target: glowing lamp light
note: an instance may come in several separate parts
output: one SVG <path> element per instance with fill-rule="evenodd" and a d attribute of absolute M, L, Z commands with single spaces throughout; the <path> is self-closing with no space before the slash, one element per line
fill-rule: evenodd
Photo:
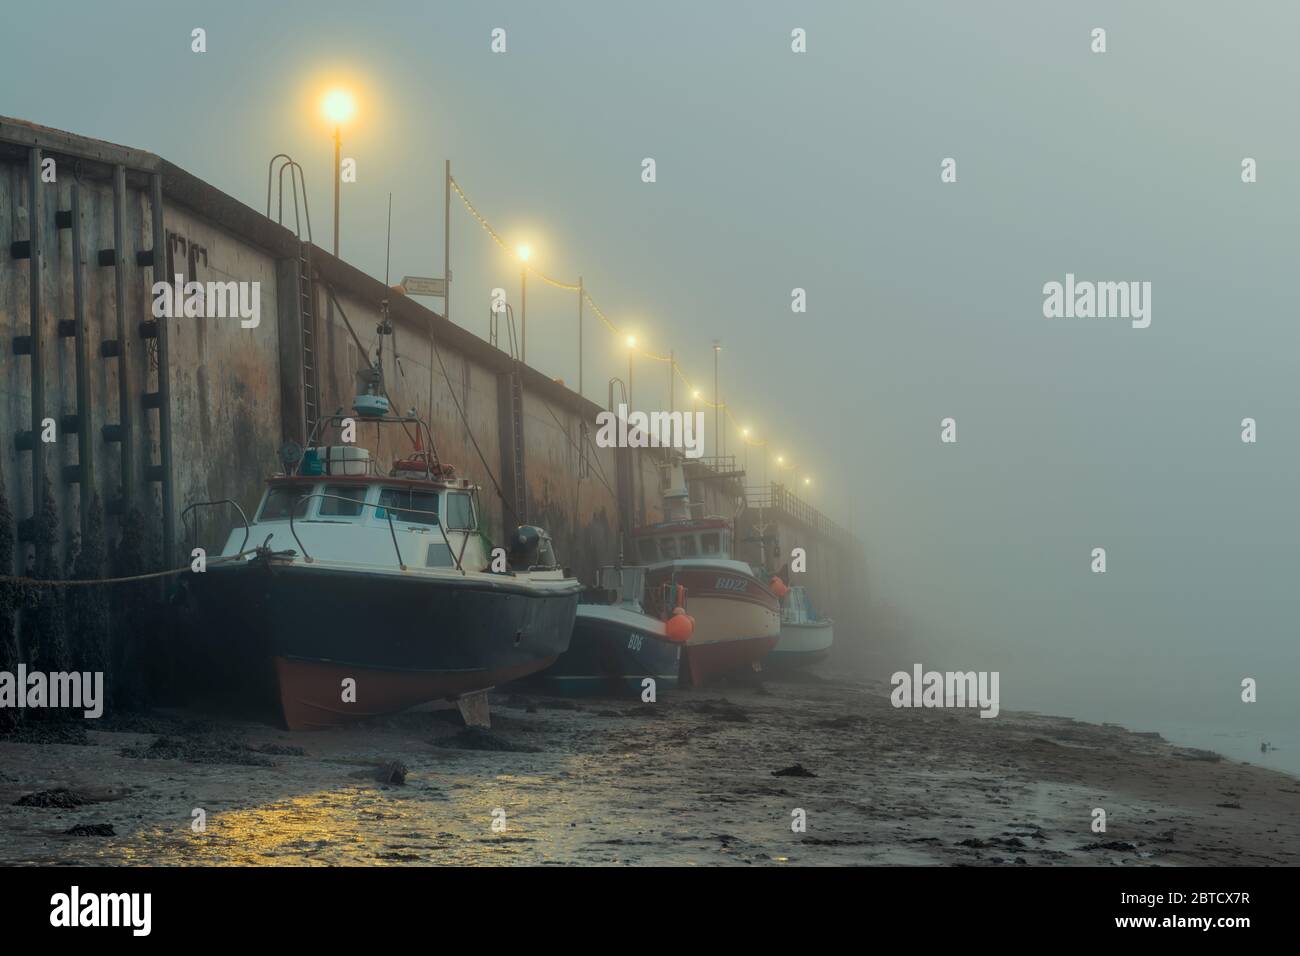
<path fill-rule="evenodd" d="M 627 347 L 630 349 L 634 349 L 637 344 L 637 338 L 633 335 L 628 335 L 626 341 Z"/>
<path fill-rule="evenodd" d="M 525 244 L 518 247 L 517 253 L 520 260 L 524 262 L 527 262 L 531 255 L 531 250 L 529 246 Z"/>
<path fill-rule="evenodd" d="M 351 94 L 341 89 L 335 89 L 327 93 L 322 100 L 322 111 L 325 117 L 334 125 L 341 125 L 351 118 L 355 112 L 355 102 Z"/>

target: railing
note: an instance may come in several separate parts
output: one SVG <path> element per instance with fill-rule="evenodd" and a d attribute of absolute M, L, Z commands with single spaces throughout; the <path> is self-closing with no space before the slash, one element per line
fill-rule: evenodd
<path fill-rule="evenodd" d="M 856 538 L 782 485 L 777 483 L 747 487 L 745 495 L 747 507 L 765 512 L 775 512 L 801 523 L 816 533 L 848 545 L 856 545 Z"/>
<path fill-rule="evenodd" d="M 703 457 L 687 460 L 688 464 L 693 464 L 713 471 L 720 476 L 729 476 L 743 473 L 744 469 L 738 469 L 736 463 L 736 457 L 732 455 L 721 456 Z"/>
<path fill-rule="evenodd" d="M 230 504 L 238 513 L 244 527 L 244 539 L 238 551 L 242 553 L 248 541 L 250 534 L 250 525 L 244 512 L 238 503 L 231 498 L 210 501 L 196 502 L 186 507 L 182 512 L 180 517 L 192 549 L 198 546 L 197 534 L 191 534 L 189 527 L 188 518 L 189 513 L 195 509 L 223 504 Z"/>
<path fill-rule="evenodd" d="M 414 424 L 417 430 L 416 443 L 419 449 L 415 454 L 423 457 L 425 464 L 426 480 L 440 480 L 445 474 L 442 464 L 437 456 L 431 431 L 426 423 L 416 415 L 390 415 L 380 416 L 344 415 L 340 413 L 317 420 L 313 427 L 302 450 L 302 457 L 285 469 L 289 474 L 299 477 L 318 477 L 302 474 L 302 466 L 308 449 L 328 450 L 331 446 L 318 444 L 325 441 L 328 428 L 341 429 L 344 421 L 351 419 L 357 424 L 397 424 L 403 426 L 404 432 L 406 424 Z M 326 450 L 327 457 L 321 464 L 342 463 L 346 469 L 364 463 L 364 474 L 368 476 L 383 477 L 378 470 L 378 462 L 373 458 L 340 459 L 331 457 Z"/>
<path fill-rule="evenodd" d="M 671 618 L 676 607 L 687 608 L 688 592 L 686 586 L 675 584 L 675 575 L 673 581 L 664 583 L 647 590 L 643 600 L 643 608 L 648 615 L 666 621 Z"/>
<path fill-rule="evenodd" d="M 266 218 L 271 219 L 271 193 L 273 168 L 277 159 L 285 159 L 279 170 L 279 206 L 276 221 L 283 226 L 283 181 L 285 171 L 289 169 L 295 216 L 295 233 L 301 241 L 301 225 L 299 217 L 298 195 L 301 184 L 303 204 L 306 215 L 308 242 L 313 242 L 311 230 L 310 214 L 305 183 L 305 175 L 301 166 L 287 154 L 280 153 L 273 157 L 268 165 L 267 207 Z"/>

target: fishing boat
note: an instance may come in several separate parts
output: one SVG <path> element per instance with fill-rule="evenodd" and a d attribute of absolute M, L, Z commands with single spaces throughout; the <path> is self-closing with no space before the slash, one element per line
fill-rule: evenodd
<path fill-rule="evenodd" d="M 598 586 L 583 591 L 577 609 L 573 634 L 568 650 L 533 682 L 547 691 L 565 695 L 606 694 L 613 696 L 643 692 L 651 679 L 656 692 L 676 687 L 679 673 L 681 643 L 688 639 L 695 626 L 686 611 L 685 589 L 666 584 L 646 598 L 646 568 L 629 566 L 608 566 L 600 569 Z"/>
<path fill-rule="evenodd" d="M 833 620 L 819 617 L 814 608 L 806 588 L 802 586 L 791 586 L 782 600 L 780 639 L 766 661 L 771 668 L 795 668 L 809 665 L 825 659 L 829 655 L 833 642 Z"/>
<path fill-rule="evenodd" d="M 762 660 L 776 644 L 780 634 L 779 598 L 749 564 L 732 558 L 733 522 L 721 517 L 693 517 L 684 471 L 679 461 L 669 465 L 664 496 L 665 521 L 633 530 L 639 561 L 647 567 L 647 584 L 652 589 L 667 585 L 685 587 L 690 597 L 690 610 L 696 626 L 682 648 L 680 676 L 684 685 L 699 686 L 727 673 L 758 669 Z"/>
<path fill-rule="evenodd" d="M 383 470 L 367 448 L 315 440 L 304 449 L 287 445 L 284 474 L 270 477 L 254 518 L 232 532 L 220 554 L 203 572 L 187 575 L 197 614 L 217 643 L 209 646 L 217 662 L 238 661 L 242 681 L 269 689 L 289 730 L 317 729 L 445 698 L 486 707 L 486 689 L 539 671 L 553 663 L 569 646 L 581 584 L 556 562 L 550 538 L 540 527 L 522 526 L 511 534 L 510 547 L 497 555 L 483 530 L 478 488 L 437 458 L 427 426 L 417 417 L 388 417 L 386 403 L 362 405 L 359 397 L 357 419 L 325 419 L 312 434 L 371 424 L 415 435 L 415 452 Z"/>

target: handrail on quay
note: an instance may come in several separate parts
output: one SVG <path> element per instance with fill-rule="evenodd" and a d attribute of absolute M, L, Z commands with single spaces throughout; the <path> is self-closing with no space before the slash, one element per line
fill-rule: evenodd
<path fill-rule="evenodd" d="M 857 547 L 856 537 L 832 521 L 811 505 L 793 493 L 783 484 L 773 482 L 767 485 L 748 486 L 745 490 L 746 508 L 778 513 L 802 524 L 817 533 L 844 544 Z"/>

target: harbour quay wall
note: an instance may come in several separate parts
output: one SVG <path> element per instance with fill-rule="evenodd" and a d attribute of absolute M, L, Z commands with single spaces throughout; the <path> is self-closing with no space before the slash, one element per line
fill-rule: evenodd
<path fill-rule="evenodd" d="M 664 471 L 659 449 L 598 448 L 594 440 L 601 407 L 175 165 L 151 153 L 0 116 L 0 576 L 101 578 L 183 567 L 195 543 L 214 553 L 239 521 L 234 504 L 250 518 L 286 443 L 306 443 L 313 420 L 351 411 L 357 378 L 386 316 L 394 334 L 384 337 L 385 384 L 395 412 L 413 410 L 428 423 L 439 458 L 482 486 L 482 517 L 497 542 L 521 519 L 550 531 L 560 559 L 586 581 L 618 558 L 632 527 L 661 520 Z M 154 316 L 153 285 L 180 276 L 187 282 L 256 284 L 255 319 Z M 34 616 L 76 657 L 80 613 L 45 614 L 69 589 L 49 590 L 38 600 L 11 587 L 0 600 L 0 656 L 20 656 Z M 168 577 L 132 585 L 130 603 L 117 597 L 121 587 L 85 589 L 99 594 L 94 641 L 115 660 L 152 618 L 138 606 L 166 603 Z M 692 480 L 692 494 L 710 514 L 735 512 L 722 481 Z M 410 448 L 376 448 L 382 467 Z M 821 602 L 833 610 L 841 588 L 827 584 Z M 357 442 L 372 444 L 363 423 Z M 191 510 L 195 502 L 231 502 Z"/>

